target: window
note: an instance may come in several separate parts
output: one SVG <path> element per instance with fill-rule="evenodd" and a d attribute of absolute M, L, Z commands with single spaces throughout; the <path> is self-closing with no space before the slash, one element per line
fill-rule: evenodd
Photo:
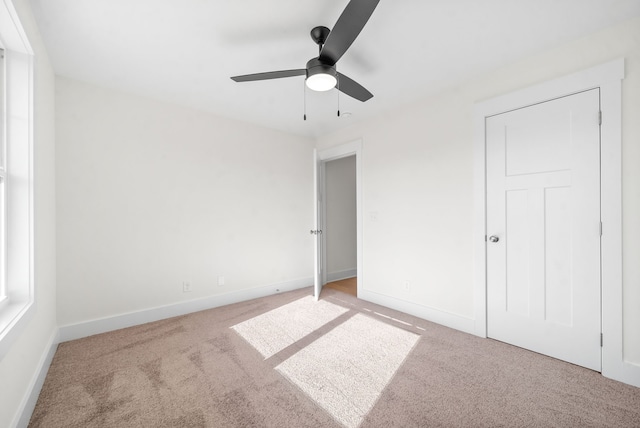
<path fill-rule="evenodd" d="M 7 299 L 6 282 L 6 209 L 4 194 L 5 196 L 6 174 L 5 161 L 6 157 L 5 134 L 5 83 L 4 50 L 0 48 L 0 311 L 6 304 Z"/>
<path fill-rule="evenodd" d="M 32 163 L 33 95 L 33 54 L 12 2 L 0 2 L 0 127 L 0 359 L 4 356 L 13 340 L 24 327 L 34 310 L 33 265 L 33 181 Z"/>

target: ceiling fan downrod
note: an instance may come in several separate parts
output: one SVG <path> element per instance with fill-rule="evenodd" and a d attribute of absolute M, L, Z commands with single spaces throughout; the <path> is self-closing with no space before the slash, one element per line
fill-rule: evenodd
<path fill-rule="evenodd" d="M 319 49 L 319 56 L 322 52 L 322 49 L 326 40 L 329 35 L 330 31 L 328 27 L 322 26 L 316 26 L 311 30 L 310 34 L 313 41 L 318 45 Z"/>

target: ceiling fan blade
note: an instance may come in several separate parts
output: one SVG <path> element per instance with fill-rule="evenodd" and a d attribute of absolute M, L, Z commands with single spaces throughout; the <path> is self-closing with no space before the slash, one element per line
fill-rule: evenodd
<path fill-rule="evenodd" d="M 246 75 L 236 76 L 231 77 L 231 79 L 237 82 L 259 81 L 262 80 L 274 79 L 291 77 L 303 75 L 306 75 L 306 69 L 297 69 L 293 70 L 286 70 L 270 72 L 266 72 Z"/>
<path fill-rule="evenodd" d="M 336 86 L 340 91 L 360 101 L 364 102 L 368 100 L 374 96 L 368 90 L 358 83 L 343 74 L 338 72 L 338 83 Z"/>
<path fill-rule="evenodd" d="M 324 44 L 320 53 L 319 59 L 324 63 L 330 65 L 334 65 L 352 44 L 368 21 L 380 0 L 351 0 L 337 21 Z"/>

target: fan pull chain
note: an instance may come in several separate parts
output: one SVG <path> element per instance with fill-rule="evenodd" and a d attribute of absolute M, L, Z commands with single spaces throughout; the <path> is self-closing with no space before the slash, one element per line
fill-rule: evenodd
<path fill-rule="evenodd" d="M 336 87 L 338 91 L 337 92 L 338 108 L 337 112 L 337 116 L 340 117 L 340 80 L 338 75 L 337 77 L 337 70 L 336 73 L 337 83 Z"/>
<path fill-rule="evenodd" d="M 306 92 L 307 94 L 306 86 L 306 82 L 303 82 L 304 103 L 304 113 L 303 117 L 305 122 L 307 120 L 306 109 Z"/>

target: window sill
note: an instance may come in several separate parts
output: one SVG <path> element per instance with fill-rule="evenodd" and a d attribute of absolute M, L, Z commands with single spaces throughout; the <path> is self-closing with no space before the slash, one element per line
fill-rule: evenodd
<path fill-rule="evenodd" d="M 0 303 L 0 361 L 7 354 L 13 342 L 20 334 L 28 323 L 35 311 L 34 301 L 31 299 L 27 301 L 15 302 L 10 302 L 6 300 Z"/>

